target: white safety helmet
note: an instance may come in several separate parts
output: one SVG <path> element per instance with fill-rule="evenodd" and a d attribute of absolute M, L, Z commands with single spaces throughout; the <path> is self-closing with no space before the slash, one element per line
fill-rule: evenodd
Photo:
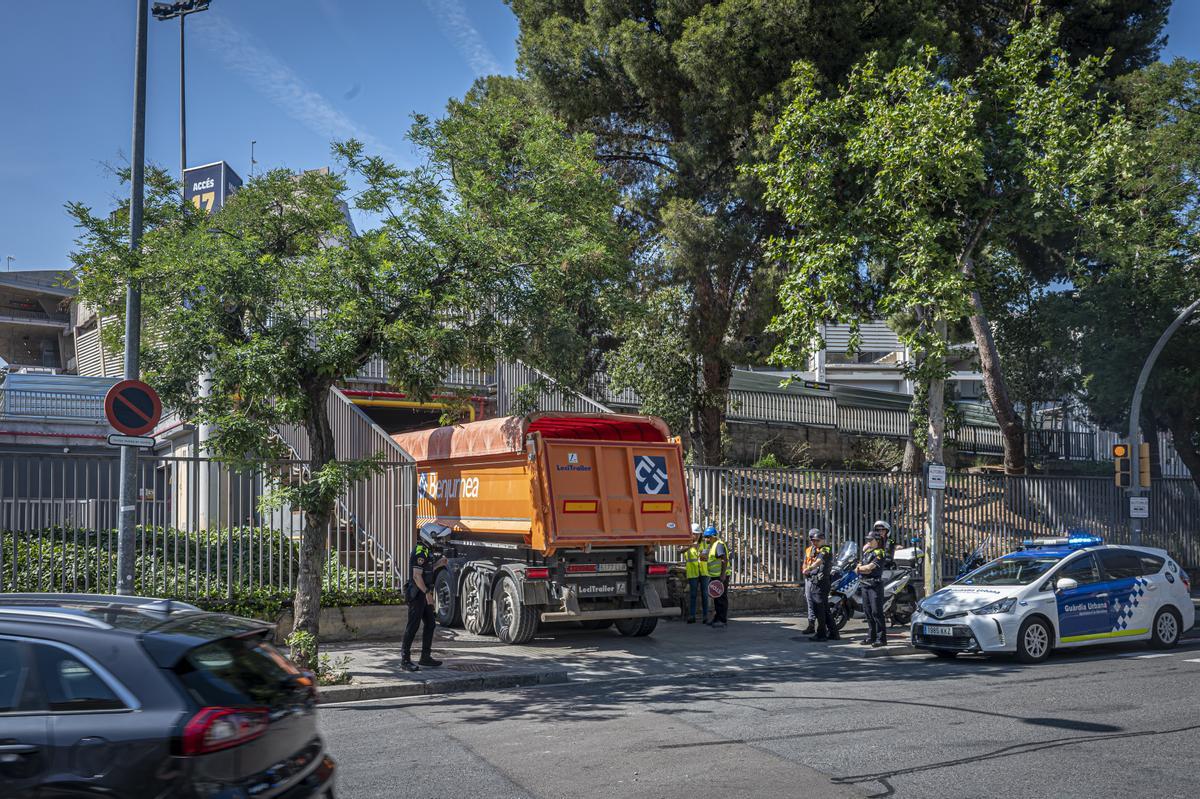
<path fill-rule="evenodd" d="M 699 523 L 691 523 L 691 531 L 693 535 L 699 535 L 701 532 L 701 527 Z"/>
<path fill-rule="evenodd" d="M 882 527 L 886 532 L 890 534 L 891 530 L 891 526 L 887 521 L 883 520 L 876 520 L 872 526 L 873 531 L 874 530 Z"/>

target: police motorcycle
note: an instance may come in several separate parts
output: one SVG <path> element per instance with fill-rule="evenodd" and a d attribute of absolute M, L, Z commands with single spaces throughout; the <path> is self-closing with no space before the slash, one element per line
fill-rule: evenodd
<path fill-rule="evenodd" d="M 990 560 L 985 553 L 987 552 L 992 540 L 992 536 L 988 535 L 972 552 L 964 552 L 962 562 L 956 574 L 956 581 L 961 579 L 978 568 L 986 564 Z"/>
<path fill-rule="evenodd" d="M 921 571 L 923 556 L 919 537 L 914 536 L 910 541 L 911 547 L 896 550 L 892 557 L 893 566 L 884 572 L 884 616 L 892 625 L 905 625 L 909 623 L 919 601 L 923 596 L 923 581 Z M 859 561 L 859 547 L 855 541 L 847 541 L 839 552 L 831 573 L 832 581 L 829 599 L 834 626 L 840 630 L 855 613 L 863 613 L 862 578 L 854 571 Z"/>
<path fill-rule="evenodd" d="M 855 541 L 846 541 L 839 552 L 831 569 L 831 588 L 829 596 L 830 610 L 834 626 L 840 631 L 857 610 L 861 613 L 861 578 L 854 570 L 859 561 L 859 547 Z"/>

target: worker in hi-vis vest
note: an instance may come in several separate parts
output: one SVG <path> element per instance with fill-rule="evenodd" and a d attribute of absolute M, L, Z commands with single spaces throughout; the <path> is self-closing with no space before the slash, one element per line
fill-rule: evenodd
<path fill-rule="evenodd" d="M 725 543 L 719 536 L 715 527 L 709 526 L 704 533 L 704 543 L 708 558 L 708 573 L 710 581 L 719 580 L 724 588 L 720 595 L 714 598 L 714 609 L 713 618 L 708 624 L 714 628 L 718 626 L 726 626 L 728 620 L 729 552 Z"/>
<path fill-rule="evenodd" d="M 703 534 L 699 524 L 693 522 L 692 527 L 693 541 L 684 553 L 685 566 L 689 589 L 689 610 L 687 624 L 696 623 L 697 599 L 699 595 L 702 609 L 701 621 L 707 623 L 709 610 L 708 593 L 709 578 L 707 568 L 708 552 L 705 546 Z"/>

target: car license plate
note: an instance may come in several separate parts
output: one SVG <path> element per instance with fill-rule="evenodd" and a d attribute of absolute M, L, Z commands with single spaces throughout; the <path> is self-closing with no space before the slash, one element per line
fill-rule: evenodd
<path fill-rule="evenodd" d="M 953 628 L 949 626 L 924 625 L 923 634 L 937 636 L 953 636 Z"/>

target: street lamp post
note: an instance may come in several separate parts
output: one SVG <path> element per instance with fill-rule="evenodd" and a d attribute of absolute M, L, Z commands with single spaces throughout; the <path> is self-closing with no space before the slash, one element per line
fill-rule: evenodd
<path fill-rule="evenodd" d="M 185 51 L 185 20 L 187 15 L 208 9 L 211 0 L 181 0 L 171 3 L 154 3 L 152 11 L 154 18 L 161 21 L 179 18 L 179 124 L 180 146 L 180 176 L 182 181 L 187 161 L 186 148 Z"/>
<path fill-rule="evenodd" d="M 135 0 L 135 66 L 133 127 L 131 157 L 131 194 L 129 214 L 130 250 L 135 260 L 139 252 L 143 226 L 144 155 L 147 67 L 147 12 L 145 0 Z M 118 557 L 117 593 L 128 595 L 134 592 L 135 531 L 137 492 L 137 448 L 123 445 L 120 454 Z M 140 324 L 141 306 L 140 289 L 132 277 L 127 285 L 126 302 L 126 326 L 124 348 L 124 379 L 138 379 L 140 375 Z"/>
<path fill-rule="evenodd" d="M 1184 309 L 1179 315 L 1165 330 L 1152 349 L 1143 365 L 1136 383 L 1130 409 L 1128 438 L 1130 454 L 1130 476 L 1128 493 L 1130 497 L 1141 497 L 1141 488 L 1139 479 L 1140 439 L 1140 410 L 1142 394 L 1153 366 L 1167 342 L 1180 326 L 1195 312 L 1200 308 L 1199 298 Z M 1131 514 L 1131 540 L 1134 545 L 1141 545 L 1141 519 Z"/>

